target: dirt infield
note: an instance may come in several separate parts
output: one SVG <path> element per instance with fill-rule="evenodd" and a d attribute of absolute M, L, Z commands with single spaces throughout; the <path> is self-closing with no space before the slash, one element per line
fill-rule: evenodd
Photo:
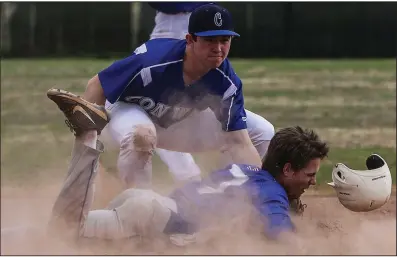
<path fill-rule="evenodd" d="M 35 231 L 29 241 L 24 241 L 22 236 L 16 240 L 9 241 L 2 236 L 1 254 L 34 254 L 128 254 L 152 254 L 159 255 L 190 254 L 201 255 L 212 254 L 245 255 L 249 254 L 256 255 L 276 255 L 280 254 L 317 255 L 396 255 L 396 200 L 395 196 L 381 209 L 368 213 L 353 213 L 342 207 L 334 196 L 304 196 L 303 200 L 308 206 L 302 217 L 293 217 L 298 233 L 286 243 L 281 243 L 266 241 L 263 237 L 245 232 L 241 222 L 233 223 L 210 232 L 203 232 L 196 245 L 183 248 L 176 247 L 163 240 L 152 241 L 138 240 L 125 242 L 111 243 L 107 242 L 95 243 L 93 248 L 89 244 L 79 248 L 51 239 L 41 239 Z M 41 228 L 45 224 L 53 202 L 58 193 L 59 184 L 49 186 L 48 185 L 33 189 L 2 187 L 1 204 L 1 229 L 31 225 Z"/>

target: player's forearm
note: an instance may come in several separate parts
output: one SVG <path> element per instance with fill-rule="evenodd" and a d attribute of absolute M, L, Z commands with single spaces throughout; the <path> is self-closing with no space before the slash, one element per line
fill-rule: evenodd
<path fill-rule="evenodd" d="M 247 130 L 243 130 L 228 132 L 224 132 L 224 144 L 222 148 L 222 151 L 228 154 L 231 158 L 233 163 L 242 164 L 255 165 L 253 166 L 261 167 L 261 160 L 259 155 L 256 149 L 253 145 L 249 137 Z"/>
<path fill-rule="evenodd" d="M 261 167 L 261 160 L 259 155 L 257 151 L 253 145 L 251 144 L 228 144 L 226 147 L 225 152 L 228 152 L 229 154 L 232 159 L 233 163 L 244 164 L 253 165 L 259 167 Z"/>
<path fill-rule="evenodd" d="M 99 105 L 105 105 L 106 98 L 98 75 L 96 75 L 88 81 L 85 93 L 84 92 L 83 98 L 89 102 L 98 104 Z"/>

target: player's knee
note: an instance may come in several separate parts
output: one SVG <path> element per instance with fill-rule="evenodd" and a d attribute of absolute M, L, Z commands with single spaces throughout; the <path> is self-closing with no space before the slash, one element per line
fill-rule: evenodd
<path fill-rule="evenodd" d="M 156 136 L 155 127 L 151 125 L 139 125 L 134 128 L 132 132 L 127 134 L 121 142 L 119 156 L 117 163 L 119 174 L 126 187 L 137 186 L 144 188 L 150 187 L 151 179 L 151 160 L 156 143 Z"/>
<path fill-rule="evenodd" d="M 151 152 L 155 149 L 157 140 L 155 127 L 151 125 L 138 125 L 135 130 L 135 132 L 133 138 L 133 142 L 134 148 L 138 151 L 147 152 Z"/>
<path fill-rule="evenodd" d="M 152 125 L 138 125 L 134 127 L 134 128 L 131 132 L 126 135 L 125 136 L 121 142 L 120 146 L 121 150 L 128 149 L 134 150 L 138 152 L 152 152 L 156 146 L 157 139 L 155 127 Z"/>
<path fill-rule="evenodd" d="M 151 125 L 137 125 L 131 132 L 126 134 L 121 141 L 120 145 L 119 162 L 121 166 L 125 164 L 128 166 L 131 162 L 135 162 L 139 159 L 140 160 L 149 160 L 156 146 L 157 139 L 156 134 L 155 127 Z"/>

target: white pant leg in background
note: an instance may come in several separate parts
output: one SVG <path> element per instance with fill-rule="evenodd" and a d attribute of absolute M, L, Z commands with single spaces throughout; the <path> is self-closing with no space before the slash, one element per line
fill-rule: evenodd
<path fill-rule="evenodd" d="M 176 213 L 177 209 L 175 201 L 167 197 L 162 196 L 150 190 L 133 189 L 129 189 L 124 191 L 111 201 L 106 210 L 93 210 L 89 212 L 86 220 L 82 236 L 89 238 L 116 239 L 128 238 L 135 236 L 145 236 L 162 233 L 169 220 L 172 211 Z"/>
<path fill-rule="evenodd" d="M 150 39 L 161 38 L 168 38 L 185 39 L 185 37 L 188 32 L 188 28 L 189 18 L 191 13 L 168 14 L 161 12 L 157 12 L 155 18 L 155 26 L 150 36 Z"/>
<path fill-rule="evenodd" d="M 266 153 L 271 140 L 275 133 L 274 127 L 271 123 L 261 116 L 254 113 L 246 109 L 245 109 L 247 117 L 247 130 L 250 138 L 254 146 L 258 152 L 262 161 Z M 220 166 L 223 167 L 233 163 L 231 157 L 225 154 L 220 154 Z"/>
<path fill-rule="evenodd" d="M 267 151 L 270 141 L 273 137 L 275 133 L 274 127 L 271 123 L 261 116 L 250 111 L 245 109 L 247 117 L 247 127 L 248 133 L 253 144 L 257 150 L 262 160 L 265 155 Z"/>

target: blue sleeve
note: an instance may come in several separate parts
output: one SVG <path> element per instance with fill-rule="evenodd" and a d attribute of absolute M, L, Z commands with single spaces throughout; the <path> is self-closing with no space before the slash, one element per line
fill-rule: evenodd
<path fill-rule="evenodd" d="M 142 80 L 141 76 L 138 76 L 142 69 L 142 65 L 139 54 L 134 53 L 130 56 L 124 59 L 116 61 L 112 65 L 98 73 L 99 79 L 103 88 L 106 99 L 111 103 L 116 102 L 124 92 L 127 87 L 133 85 L 142 84 Z"/>
<path fill-rule="evenodd" d="M 213 93 L 218 97 L 221 97 L 217 101 L 213 101 L 210 107 L 221 124 L 224 131 L 235 131 L 245 129 L 247 128 L 246 121 L 246 113 L 244 107 L 244 99 L 243 95 L 242 82 L 241 80 L 234 71 L 229 60 L 227 58 L 219 68 L 213 70 L 207 78 L 212 86 Z"/>
<path fill-rule="evenodd" d="M 267 237 L 272 239 L 276 239 L 280 232 L 287 231 L 294 231 L 294 226 L 290 218 L 288 208 L 278 201 L 269 201 L 264 204 L 266 207 L 260 207 L 261 215 L 261 219 L 263 219 L 264 227 L 264 232 Z"/>
<path fill-rule="evenodd" d="M 260 218 L 264 226 L 264 232 L 267 237 L 271 239 L 276 239 L 280 232 L 287 231 L 292 231 L 295 229 L 289 215 L 289 205 L 288 201 L 285 196 L 281 195 L 274 195 L 272 192 L 272 198 L 262 192 L 257 207 L 260 214 Z M 267 190 L 273 190 L 271 188 Z"/>
<path fill-rule="evenodd" d="M 241 82 L 240 80 L 240 85 L 237 85 L 237 89 L 234 94 L 227 98 L 222 100 L 220 114 L 220 118 L 222 125 L 222 129 L 225 131 L 235 131 L 245 129 L 247 128 L 246 121 L 246 113 L 244 107 L 244 101 Z"/>
<path fill-rule="evenodd" d="M 210 4 L 212 2 L 147 2 L 150 6 L 158 11 L 168 14 L 175 14 L 183 12 L 191 12 L 197 8 L 201 6 L 206 4 Z"/>

